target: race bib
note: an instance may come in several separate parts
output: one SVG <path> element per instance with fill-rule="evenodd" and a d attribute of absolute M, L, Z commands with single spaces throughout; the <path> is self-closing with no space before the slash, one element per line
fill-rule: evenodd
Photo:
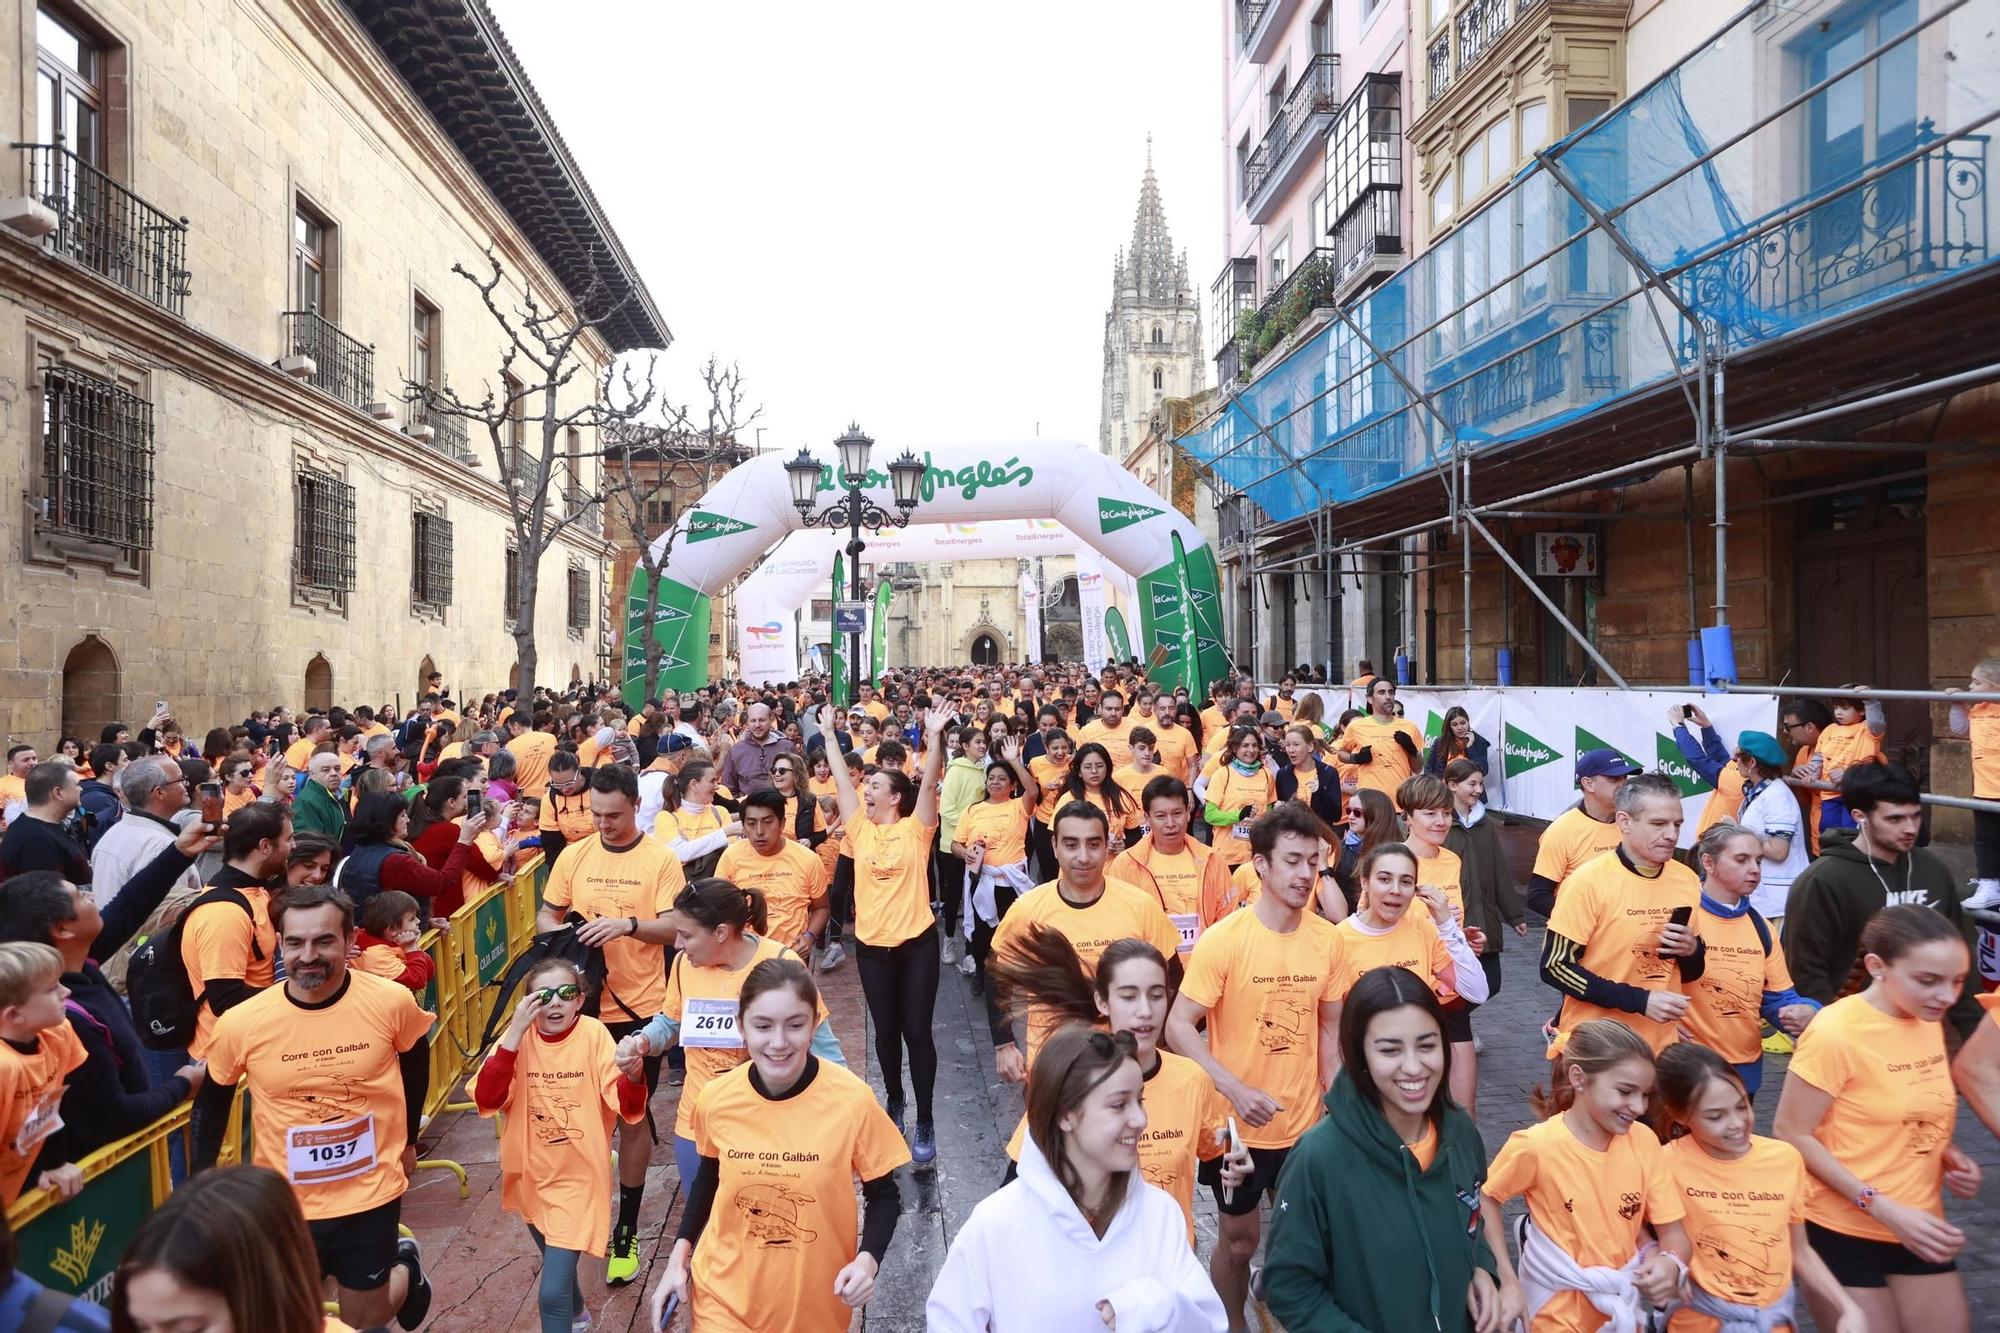
<path fill-rule="evenodd" d="M 1195 913 L 1172 913 L 1170 919 L 1178 933 L 1179 939 L 1177 953 L 1186 954 L 1191 951 L 1201 932 L 1200 916 Z"/>
<path fill-rule="evenodd" d="M 1248 841 L 1250 837 L 1250 827 L 1248 821 L 1241 821 L 1232 827 L 1231 836 L 1237 840 Z"/>
<path fill-rule="evenodd" d="M 16 1156 L 31 1159 L 35 1156 L 39 1145 L 65 1126 L 58 1111 L 63 1090 L 60 1083 L 46 1090 L 30 1108 L 13 1144 L 13 1151 Z"/>
<path fill-rule="evenodd" d="M 738 1027 L 739 1000 L 735 999 L 689 998 L 685 1002 L 680 1044 L 687 1048 L 729 1049 L 740 1050 L 744 1045 Z"/>
<path fill-rule="evenodd" d="M 286 1131 L 286 1163 L 288 1176 L 295 1186 L 329 1183 L 365 1174 L 373 1170 L 378 1162 L 374 1117 L 368 1114 L 352 1120 L 332 1123 L 289 1127 Z"/>

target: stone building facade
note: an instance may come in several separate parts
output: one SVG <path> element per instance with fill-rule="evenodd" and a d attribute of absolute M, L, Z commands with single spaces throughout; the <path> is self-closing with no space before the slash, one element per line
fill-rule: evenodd
<path fill-rule="evenodd" d="M 509 685 L 515 656 L 506 573 L 514 561 L 499 455 L 538 431 L 535 408 L 498 443 L 404 400 L 407 380 L 499 395 L 502 335 L 455 263 L 480 272 L 488 246 L 506 274 L 495 301 L 565 307 L 595 289 L 624 299 L 581 343 L 592 373 L 626 350 L 666 345 L 667 330 L 505 40 L 479 0 L 446 14 L 369 0 L 49 0 L 6 0 L 0 65 L 24 95 L 5 114 L 23 148 L 0 174 L 0 408 L 13 428 L 0 475 L 18 502 L 0 508 L 0 730 L 38 743 L 144 717 L 164 697 L 190 733 L 273 703 L 409 703 L 430 668 L 468 695 Z M 543 683 L 608 674 L 607 577 L 612 551 L 588 513 L 543 558 L 536 624 Z M 595 441 L 578 432 L 559 442 L 551 507 L 576 509 L 595 482 Z M 583 373 L 558 402 L 564 412 L 588 400 L 593 376 Z"/>
<path fill-rule="evenodd" d="M 1145 437 L 1150 418 L 1166 398 L 1191 396 L 1201 388 L 1203 376 L 1199 307 L 1189 280 L 1186 253 L 1174 253 L 1148 144 L 1148 153 L 1129 250 L 1121 250 L 1114 266 L 1113 300 L 1105 318 L 1099 450 L 1120 460 Z"/>

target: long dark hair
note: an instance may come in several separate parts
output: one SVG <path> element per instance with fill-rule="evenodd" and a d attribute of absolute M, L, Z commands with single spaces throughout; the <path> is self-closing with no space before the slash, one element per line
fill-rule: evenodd
<path fill-rule="evenodd" d="M 347 827 L 353 843 L 357 846 L 366 844 L 394 842 L 397 817 L 408 812 L 408 804 L 401 794 L 391 791 L 369 793 L 361 798 Z"/>
<path fill-rule="evenodd" d="M 764 892 L 755 888 L 741 888 L 726 879 L 710 876 L 697 879 L 685 886 L 675 898 L 671 910 L 687 916 L 706 928 L 735 927 L 738 931 L 762 935 L 767 931 L 767 910 Z"/>
<path fill-rule="evenodd" d="M 1123 790 L 1112 778 L 1113 766 L 1107 747 L 1097 742 L 1089 742 L 1078 748 L 1071 760 L 1064 789 L 1076 800 L 1086 800 L 1086 786 L 1080 772 L 1082 761 L 1093 753 L 1105 760 L 1105 775 L 1099 792 L 1108 811 L 1123 820 L 1129 820 L 1131 816 L 1130 802 Z"/>
<path fill-rule="evenodd" d="M 1136 1063 L 1136 1046 L 1129 1033 L 1109 1034 L 1079 1025 L 1066 1025 L 1052 1035 L 1039 1051 L 1030 1074 L 1027 1102 L 1027 1128 L 1049 1166 L 1098 1235 L 1102 1236 L 1128 1196 L 1133 1171 L 1113 1172 L 1109 1178 L 1102 1212 L 1090 1212 L 1081 1197 L 1082 1179 L 1070 1159 L 1060 1119 L 1076 1111 L 1090 1094 L 1128 1060 Z"/>
<path fill-rule="evenodd" d="M 444 821 L 443 809 L 454 799 L 464 794 L 466 783 L 464 778 L 455 776 L 434 776 L 426 785 L 420 797 L 410 805 L 410 835 L 413 840 L 433 825 Z"/>
<path fill-rule="evenodd" d="M 1095 1001 L 1108 997 L 1113 976 L 1122 964 L 1135 958 L 1150 961 L 1167 973 L 1167 960 L 1150 943 L 1134 938 L 1117 939 L 1105 948 L 1093 972 L 1084 962 L 1067 936 L 1051 925 L 1031 922 L 986 960 L 986 974 L 997 1004 L 1003 1012 L 1019 1013 L 1037 1007 L 1059 1022 L 1094 1026 L 1102 1023 Z"/>
<path fill-rule="evenodd" d="M 1363 1099 L 1380 1114 L 1383 1108 L 1382 1094 L 1366 1064 L 1367 1025 L 1376 1017 L 1402 1007 L 1413 1006 L 1423 1010 L 1437 1028 L 1443 1062 L 1442 1073 L 1425 1117 L 1441 1132 L 1445 1111 L 1451 1104 L 1448 1088 L 1452 1054 L 1446 1034 L 1443 1011 L 1431 987 L 1405 967 L 1385 966 L 1366 971 L 1346 996 L 1340 1019 L 1338 1037 L 1343 1076 L 1349 1078 Z"/>
<path fill-rule="evenodd" d="M 319 1333 L 325 1323 L 314 1245 L 293 1190 L 278 1173 L 258 1166 L 243 1165 L 207 1170 L 178 1187 L 142 1223 L 117 1270 L 109 1302 L 113 1333 L 137 1333 L 138 1325 L 129 1305 L 132 1280 L 153 1269 L 170 1273 L 181 1285 L 222 1295 L 235 1328 L 263 1333 Z"/>

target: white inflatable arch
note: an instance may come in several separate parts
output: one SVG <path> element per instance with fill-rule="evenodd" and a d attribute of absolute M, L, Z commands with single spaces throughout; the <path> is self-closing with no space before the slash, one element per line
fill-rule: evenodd
<path fill-rule="evenodd" d="M 1165 659 L 1150 675 L 1155 680 L 1175 684 L 1187 678 L 1179 647 L 1187 609 L 1193 612 L 1201 679 L 1214 680 L 1229 669 L 1222 645 L 1216 559 L 1197 529 L 1165 500 L 1097 450 L 1072 442 L 1036 439 L 1008 443 L 932 445 L 916 450 L 927 465 L 914 518 L 926 526 L 978 524 L 989 520 L 1048 520 L 1061 527 L 1069 549 L 1093 551 L 1137 586 L 1138 654 L 1149 658 L 1163 647 Z M 676 520 L 654 617 L 654 633 L 663 648 L 661 686 L 683 691 L 706 683 L 712 597 L 805 524 L 793 504 L 784 456 L 767 453 L 735 467 Z M 635 569 L 629 592 L 624 685 L 628 703 L 637 706 L 643 685 L 648 576 L 642 566 Z M 878 442 L 865 491 L 883 510 L 895 509 L 885 462 L 902 451 Z M 817 503 L 821 509 L 839 499 L 831 445 L 814 451 L 822 466 Z M 739 590 L 738 619 L 761 624 L 772 611 L 792 612 L 800 603 L 746 605 Z M 869 536 L 871 560 L 894 560 L 895 530 Z M 817 563 L 819 544 L 801 543 L 800 566 L 785 577 L 806 577 L 805 560 Z M 1174 549 L 1176 536 L 1185 553 L 1185 577 L 1193 607 L 1185 605 Z"/>

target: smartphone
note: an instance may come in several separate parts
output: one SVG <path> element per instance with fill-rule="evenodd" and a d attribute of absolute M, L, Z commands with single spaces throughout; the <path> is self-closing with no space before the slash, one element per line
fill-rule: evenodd
<path fill-rule="evenodd" d="M 1695 706 L 1691 704 L 1684 704 L 1681 709 L 1681 714 L 1684 720 L 1693 718 L 1695 710 Z"/>
<path fill-rule="evenodd" d="M 664 1305 L 661 1320 L 658 1326 L 660 1333 L 665 1333 L 670 1327 L 680 1304 L 680 1299 L 677 1292 L 670 1292 Z"/>
<path fill-rule="evenodd" d="M 1672 910 L 1669 920 L 1672 925 L 1685 927 L 1690 923 L 1693 909 L 1691 906 L 1681 906 Z"/>
<path fill-rule="evenodd" d="M 221 783 L 212 781 L 200 784 L 199 793 L 201 805 L 201 816 L 204 823 L 211 826 L 220 826 L 224 820 L 224 790 Z"/>
<path fill-rule="evenodd" d="M 982 839 L 975 842 L 971 850 L 971 855 L 967 863 L 970 872 L 976 874 L 982 870 L 985 860 L 987 849 L 986 842 Z"/>
<path fill-rule="evenodd" d="M 1232 1155 L 1239 1153 L 1243 1147 L 1239 1131 L 1233 1116 L 1226 1118 L 1226 1128 L 1229 1145 L 1228 1151 Z M 1224 1203 L 1233 1203 L 1233 1186 L 1225 1186 L 1224 1193 Z"/>

